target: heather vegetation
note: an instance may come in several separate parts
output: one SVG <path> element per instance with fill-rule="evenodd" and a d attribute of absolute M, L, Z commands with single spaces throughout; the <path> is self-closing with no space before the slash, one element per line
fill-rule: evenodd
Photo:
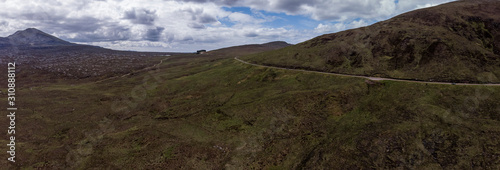
<path fill-rule="evenodd" d="M 241 59 L 261 64 L 293 68 L 300 68 L 330 72 L 405 79 L 413 79 L 429 81 L 462 82 L 493 83 L 500 83 L 500 17 L 498 13 L 500 6 L 500 1 L 478 1 L 466 0 L 414 11 L 403 14 L 388 20 L 366 27 L 320 36 L 308 41 L 281 50 L 258 54 Z"/>
<path fill-rule="evenodd" d="M 433 85 L 393 82 L 368 83 L 363 79 L 263 68 L 243 64 L 228 57 L 204 55 L 173 56 L 153 70 L 141 72 L 124 78 L 113 79 L 97 83 L 70 84 L 66 83 L 47 83 L 38 87 L 20 87 L 19 92 L 22 105 L 19 127 L 19 141 L 23 141 L 20 152 L 24 168 L 75 168 L 79 169 L 98 168 L 169 168 L 219 169 L 264 168 L 268 169 L 361 168 L 447 168 L 458 169 L 476 167 L 499 168 L 500 110 L 497 103 L 500 98 L 497 87 Z"/>
<path fill-rule="evenodd" d="M 448 41 L 435 45 L 433 53 L 405 53 L 406 49 L 421 50 L 426 39 L 410 38 L 406 48 L 382 42 L 379 50 L 370 49 L 380 45 L 361 46 L 353 40 L 362 35 L 359 29 L 324 36 L 293 46 L 282 42 L 232 47 L 201 54 L 171 54 L 106 51 L 97 51 L 92 47 L 80 47 L 74 51 L 66 47 L 43 47 L 52 50 L 63 48 L 62 52 L 50 52 L 13 55 L 0 55 L 2 62 L 17 59 L 19 72 L 16 95 L 19 109 L 16 119 L 17 164 L 1 162 L 0 166 L 12 169 L 500 169 L 500 86 L 469 86 L 388 81 L 371 81 L 361 78 L 339 76 L 300 71 L 260 67 L 236 61 L 234 57 L 275 66 L 373 75 L 370 71 L 386 68 L 374 75 L 426 80 L 496 82 L 498 64 L 495 52 L 495 38 L 489 54 L 486 48 L 464 44 L 464 51 L 474 49 L 486 54 L 485 63 L 474 58 L 464 59 L 459 55 L 445 56 Z M 107 65 L 98 76 L 82 77 L 60 76 L 58 72 L 41 71 L 47 69 L 67 68 L 72 75 L 87 74 L 84 69 L 98 67 L 87 62 L 98 61 Z M 461 1 L 430 9 L 426 13 L 412 12 L 374 26 L 381 27 L 406 16 L 431 14 L 447 6 L 468 8 L 470 1 Z M 7 103 L 6 86 L 1 89 L 0 102 Z M 474 64 L 484 63 L 481 73 L 473 71 Z M 406 31 L 407 36 L 435 32 Z M 389 39 L 400 34 L 392 33 L 376 35 Z M 467 70 L 448 70 L 455 64 Z M 8 135 L 2 135 L 0 143 L 7 143 Z M 496 36 L 488 23 L 483 27 Z M 478 76 L 464 80 L 472 71 Z M 0 122 L 8 122 L 7 117 L 1 116 Z M 447 74 L 462 72 L 447 79 Z M 423 21 L 416 20 L 418 26 L 425 25 Z M 436 69 L 424 72 L 420 68 Z M 5 79 L 1 79 L 0 84 L 7 84 Z M 347 58 L 354 50 L 357 54 Z M 366 56 L 373 53 L 373 60 Z M 478 35 L 471 32 L 472 39 Z M 71 55 L 75 60 L 65 59 Z M 471 28 L 464 26 L 457 30 Z M 343 56 L 340 60 L 334 54 Z"/>
<path fill-rule="evenodd" d="M 75 45 L 77 46 L 51 47 L 38 48 L 28 47 L 19 47 L 16 49 L 8 48 L 0 50 L 3 62 L 16 62 L 20 69 L 17 75 L 21 84 L 33 84 L 42 83 L 48 81 L 56 81 L 60 80 L 77 81 L 81 82 L 86 81 L 93 81 L 125 74 L 148 67 L 157 63 L 161 60 L 171 54 L 165 53 L 124 52 L 109 50 L 98 47 Z M 0 67 L 6 70 L 6 64 Z M 2 77 L 1 80 L 6 81 L 6 77 Z"/>

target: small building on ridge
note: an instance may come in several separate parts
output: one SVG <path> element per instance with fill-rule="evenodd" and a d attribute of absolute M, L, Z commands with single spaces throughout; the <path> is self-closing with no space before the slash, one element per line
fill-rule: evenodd
<path fill-rule="evenodd" d="M 197 54 L 204 54 L 208 52 L 205 50 L 199 50 L 198 49 Z"/>

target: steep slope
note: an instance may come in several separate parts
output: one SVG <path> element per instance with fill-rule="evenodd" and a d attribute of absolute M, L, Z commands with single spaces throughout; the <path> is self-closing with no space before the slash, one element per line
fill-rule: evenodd
<path fill-rule="evenodd" d="M 251 56 L 241 59 L 261 64 L 295 68 L 300 68 L 330 72 L 408 79 L 414 79 L 430 81 L 467 82 L 500 82 L 500 1 L 486 0 L 465 0 L 450 3 L 430 8 L 417 10 L 400 15 L 389 20 L 377 23 L 367 27 L 319 36 L 303 43 L 276 51 Z"/>

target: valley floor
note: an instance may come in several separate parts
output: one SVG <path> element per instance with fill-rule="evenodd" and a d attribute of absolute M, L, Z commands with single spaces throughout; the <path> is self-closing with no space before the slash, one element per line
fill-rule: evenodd
<path fill-rule="evenodd" d="M 172 56 L 154 68 L 129 75 L 100 82 L 67 83 L 63 81 L 42 84 L 35 87 L 19 86 L 18 143 L 18 163 L 14 165 L 3 162 L 1 166 L 13 169 L 90 169 L 315 169 L 390 168 L 431 169 L 439 168 L 454 169 L 480 168 L 500 169 L 500 125 L 499 86 L 451 86 L 447 84 L 428 84 L 407 82 L 383 81 L 368 83 L 362 78 L 340 76 L 252 66 L 235 60 L 231 57 L 203 55 L 179 55 Z M 5 134 L 0 143 L 8 143 Z M 0 122 L 7 122 L 6 117 L 1 117 Z M 4 93 L 1 101 L 6 102 Z"/>

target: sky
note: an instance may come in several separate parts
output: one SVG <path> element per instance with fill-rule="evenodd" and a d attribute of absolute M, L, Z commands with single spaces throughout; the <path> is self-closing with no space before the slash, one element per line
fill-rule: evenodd
<path fill-rule="evenodd" d="M 36 28 L 67 41 L 84 44 L 95 45 L 118 50 L 173 52 L 191 52 L 201 49 L 211 50 L 231 46 L 247 44 L 257 44 L 275 41 L 284 41 L 294 44 L 302 42 L 323 34 L 332 33 L 365 26 L 388 19 L 402 13 L 421 8 L 429 7 L 449 2 L 453 0 L 150 0 L 146 1 L 130 0 L 0 0 L 0 37 L 5 37 L 25 28 Z"/>

